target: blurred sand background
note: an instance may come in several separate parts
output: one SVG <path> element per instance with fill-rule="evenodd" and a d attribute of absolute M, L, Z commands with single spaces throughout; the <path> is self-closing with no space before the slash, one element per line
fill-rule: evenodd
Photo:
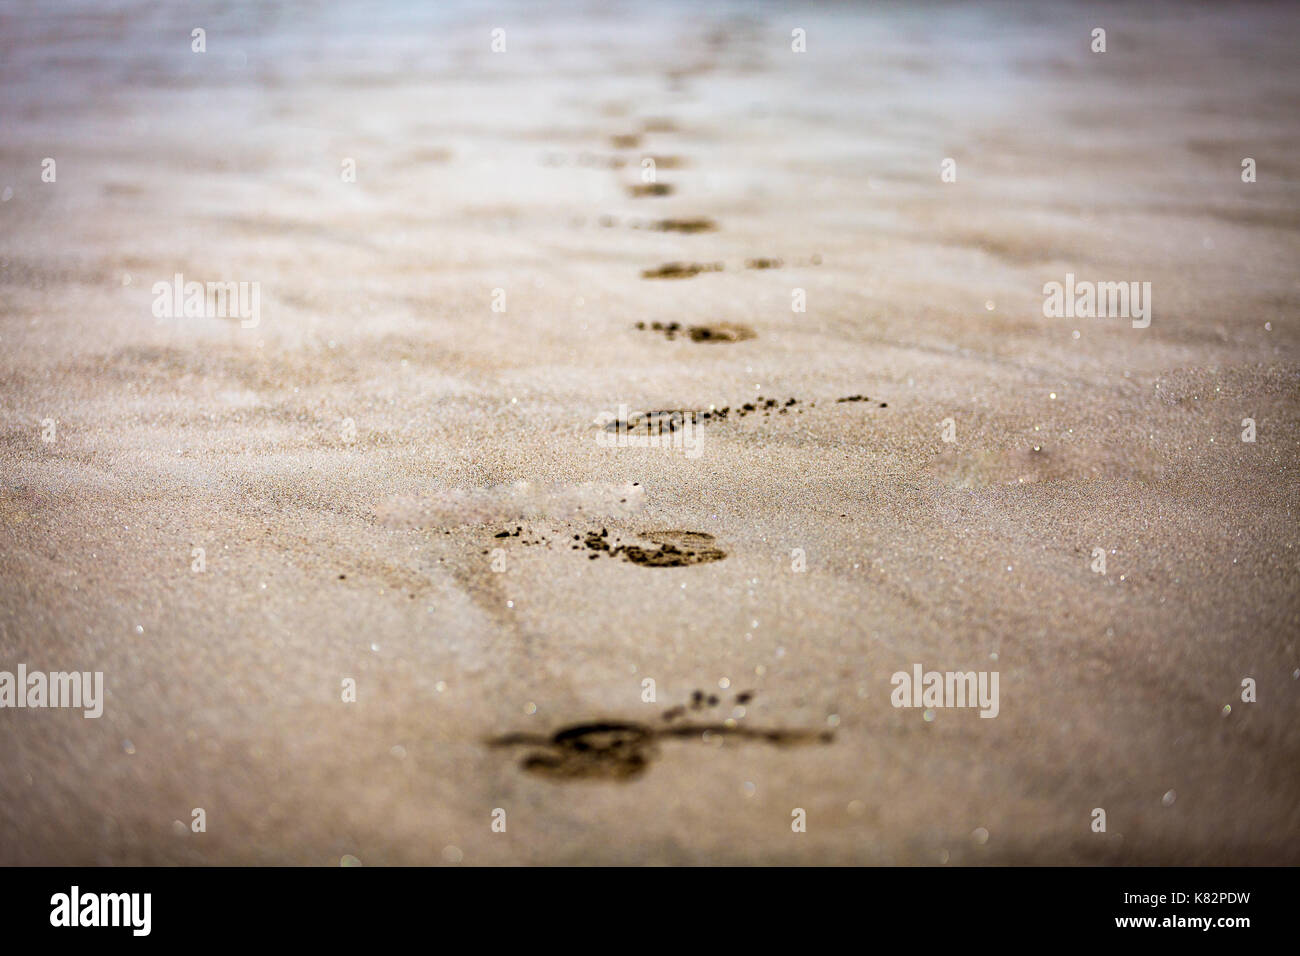
<path fill-rule="evenodd" d="M 1300 63 L 1294 51 L 1300 12 L 1286 5 L 972 6 L 693 4 L 116 4 L 4 4 L 0 21 L 0 669 L 103 670 L 108 694 L 101 720 L 66 711 L 0 710 L 0 863 L 146 864 L 703 863 L 1294 863 L 1300 860 L 1297 447 L 1300 436 Z M 487 746 L 489 738 L 609 719 L 656 725 L 700 688 L 739 726 L 833 731 L 833 743 L 786 747 L 719 734 L 663 740 L 646 771 L 629 779 L 556 779 L 522 770 L 523 751 Z M 797 406 L 703 425 L 703 453 L 597 446 L 601 411 L 739 407 L 761 395 Z M 912 668 L 1000 672 L 1000 716 L 891 707 L 889 675 Z M 1154 321 L 1043 318 L 1042 285 L 1065 277 L 1153 283 Z M 151 285 L 178 272 L 195 281 L 260 281 L 261 323 L 153 316 Z M 666 529 L 712 535 L 725 560 L 650 568 L 572 546 L 601 527 L 627 541 Z M 636 323 L 743 324 L 753 338 L 712 344 L 637 329 Z M 618 515 L 589 516 L 584 482 L 639 488 Z M 641 277 L 667 262 L 723 263 L 723 270 L 678 280 Z M 670 196 L 633 197 L 647 155 Z M 656 232 L 653 222 L 703 217 L 716 231 Z M 544 501 L 516 522 L 509 493 Z M 1241 182 L 1241 158 L 1258 160 L 1259 182 Z M 1088 50 L 1094 26 L 1107 29 L 1107 53 Z M 1257 680 L 1258 703 L 1240 702 L 1242 678 Z M 944 157 L 957 159 L 957 183 L 939 182 Z M 1106 548 L 1107 574 L 1090 571 L 1092 548 Z M 192 28 L 207 30 L 207 53 L 190 52 Z M 194 807 L 207 811 L 207 833 L 188 831 Z M 1107 833 L 1090 832 L 1094 807 L 1108 811 Z M 42 158 L 57 159 L 57 182 L 40 181 Z M 807 30 L 807 53 L 790 52 L 793 28 Z"/>

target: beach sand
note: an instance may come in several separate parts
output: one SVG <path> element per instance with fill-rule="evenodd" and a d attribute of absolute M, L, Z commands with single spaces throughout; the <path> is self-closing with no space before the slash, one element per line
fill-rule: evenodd
<path fill-rule="evenodd" d="M 98 720 L 64 709 L 0 711 L 0 862 L 8 864 L 1071 864 L 1300 863 L 1300 494 L 1300 123 L 1296 8 L 1238 5 L 743 6 L 675 4 L 177 6 L 129 3 L 5 6 L 0 26 L 0 670 L 103 671 L 106 701 Z M 1151 319 L 1045 317 L 1044 283 L 1077 280 L 1151 282 Z M 892 706 L 893 673 L 998 672 L 999 711 Z M 156 313 L 154 287 L 184 281 L 259 283 L 258 322 Z M 691 412 L 693 447 L 630 447 L 601 424 L 663 410 Z M 1090 52 L 1092 28 L 1107 29 L 1107 52 Z"/>

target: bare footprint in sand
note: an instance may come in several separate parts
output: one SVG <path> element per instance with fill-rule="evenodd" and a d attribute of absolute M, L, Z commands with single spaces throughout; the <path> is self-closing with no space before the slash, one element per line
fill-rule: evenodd
<path fill-rule="evenodd" d="M 706 418 L 703 413 L 689 409 L 663 409 L 629 414 L 626 421 L 615 419 L 604 426 L 606 431 L 634 435 L 656 435 L 675 432 L 688 424 L 697 424 Z"/>
<path fill-rule="evenodd" d="M 665 409 L 629 414 L 626 421 L 617 419 L 606 422 L 603 427 L 607 432 L 624 433 L 634 435 L 658 435 L 675 432 L 689 422 L 696 425 L 728 420 L 734 415 L 737 419 L 753 415 L 769 417 L 773 414 L 786 414 L 793 410 L 802 415 L 802 409 L 795 409 L 800 403 L 798 399 L 790 397 L 783 403 L 776 399 L 758 396 L 754 402 L 748 402 L 735 407 L 714 405 L 702 410 L 690 409 Z M 815 408 L 817 404 L 813 403 L 808 408 Z"/>
<path fill-rule="evenodd" d="M 661 183 L 638 183 L 627 187 L 629 195 L 635 198 L 660 197 L 672 194 L 673 188 L 671 184 Z"/>
<path fill-rule="evenodd" d="M 779 746 L 833 742 L 834 736 L 831 731 L 779 728 L 761 728 L 745 726 L 734 717 L 724 721 L 683 720 L 688 714 L 687 706 L 679 705 L 663 712 L 662 718 L 666 726 L 657 727 L 637 722 L 597 719 L 566 726 L 549 735 L 522 733 L 509 734 L 490 740 L 489 745 L 498 748 L 521 746 L 532 748 L 520 761 L 520 767 L 527 772 L 557 781 L 592 780 L 629 781 L 641 775 L 660 754 L 658 743 L 666 739 L 708 741 L 714 738 L 748 740 Z M 698 712 L 717 707 L 721 699 L 698 690 L 692 694 L 689 711 Z M 734 702 L 738 707 L 747 704 L 755 697 L 751 690 L 736 695 Z"/>
<path fill-rule="evenodd" d="M 589 532 L 582 541 L 594 559 L 603 554 L 647 567 L 681 567 L 723 560 L 727 556 L 726 552 L 716 546 L 714 537 L 706 533 L 674 530 L 644 533 L 638 536 L 656 546 L 648 547 L 638 544 L 621 544 L 618 538 L 611 539 L 606 528 L 598 532 Z"/>
<path fill-rule="evenodd" d="M 875 401 L 868 396 L 858 394 L 839 398 L 835 400 L 837 404 L 844 403 L 871 402 Z M 878 408 L 887 408 L 888 404 L 884 402 L 880 402 L 876 404 Z"/>
<path fill-rule="evenodd" d="M 691 341 L 711 344 L 737 342 L 755 338 L 756 334 L 750 327 L 737 323 L 720 322 L 708 325 L 692 325 L 684 327 L 678 322 L 667 323 L 655 322 L 649 323 L 637 322 L 635 328 L 642 331 L 648 330 L 662 333 L 669 340 L 675 340 L 679 334 L 689 337 Z"/>
<path fill-rule="evenodd" d="M 755 338 L 756 334 L 750 327 L 741 324 L 724 322 L 710 325 L 700 325 L 690 326 L 687 331 L 692 341 L 706 343 L 722 343 L 737 342 Z"/>
<path fill-rule="evenodd" d="M 671 262 L 654 269 L 642 270 L 642 279 L 679 279 L 690 278 L 703 272 L 721 272 L 724 268 L 722 263 L 691 263 Z"/>
<path fill-rule="evenodd" d="M 690 234 L 717 231 L 719 225 L 713 220 L 706 217 L 694 217 L 678 219 L 666 219 L 653 222 L 650 227 L 653 231 L 676 232 Z"/>

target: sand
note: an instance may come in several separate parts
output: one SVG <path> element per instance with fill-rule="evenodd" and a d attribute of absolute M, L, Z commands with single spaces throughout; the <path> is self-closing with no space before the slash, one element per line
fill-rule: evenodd
<path fill-rule="evenodd" d="M 0 669 L 103 671 L 103 717 L 60 709 L 0 709 L 0 862 L 8 864 L 812 864 L 1255 864 L 1300 862 L 1300 565 L 1297 478 L 1300 407 L 1300 103 L 1295 8 L 1163 6 L 742 6 L 561 4 L 188 7 L 128 3 L 12 6 L 0 20 Z M 924 670 L 999 673 L 998 716 L 972 709 L 893 707 L 891 674 Z M 1044 283 L 1081 280 L 1151 282 L 1151 319 L 1045 317 Z M 154 283 L 259 282 L 260 319 L 155 315 Z M 658 447 L 638 446 L 657 420 L 677 424 Z M 1108 30 L 1105 54 L 1088 49 L 1096 26 Z"/>

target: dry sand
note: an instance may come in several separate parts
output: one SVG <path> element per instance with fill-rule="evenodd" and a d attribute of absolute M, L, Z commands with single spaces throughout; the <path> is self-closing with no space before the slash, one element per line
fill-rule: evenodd
<path fill-rule="evenodd" d="M 351 12 L 299 5 L 12 4 L 0 24 L 0 669 L 104 671 L 108 698 L 98 721 L 64 710 L 0 710 L 0 863 L 591 863 L 1292 863 L 1300 861 L 1298 503 L 1300 78 L 1295 7 L 885 7 L 588 3 L 513 6 L 384 4 Z M 891 707 L 890 674 L 924 668 L 1000 673 L 1000 714 Z M 1042 287 L 1065 278 L 1151 281 L 1154 320 L 1044 318 Z M 153 315 L 153 283 L 187 280 L 260 282 L 261 323 Z M 601 445 L 596 418 L 628 411 L 731 409 L 699 425 L 700 451 Z M 669 195 L 634 196 L 648 155 Z M 643 279 L 669 262 L 721 269 Z M 551 733 L 586 724 L 614 724 L 550 745 Z M 796 405 L 740 414 L 759 395 Z M 1089 52 L 1092 27 L 1108 29 L 1108 52 Z M 191 28 L 207 29 L 207 53 L 190 52 Z M 1241 158 L 1257 159 L 1258 183 L 1241 182 Z M 939 181 L 944 157 L 957 159 L 957 182 Z M 207 833 L 189 831 L 192 809 L 206 810 Z M 718 342 L 688 331 L 728 323 Z"/>

